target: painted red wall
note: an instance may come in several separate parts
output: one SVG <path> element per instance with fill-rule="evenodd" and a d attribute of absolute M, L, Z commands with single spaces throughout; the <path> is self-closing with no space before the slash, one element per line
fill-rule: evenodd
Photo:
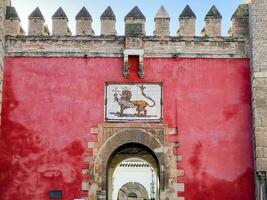
<path fill-rule="evenodd" d="M 137 74 L 137 63 L 134 58 L 130 60 L 132 66 L 130 79 L 126 80 L 122 75 L 123 58 L 33 58 L 11 57 L 5 59 L 4 87 L 3 100 L 2 127 L 0 151 L 0 194 L 2 200 L 43 200 L 48 199 L 48 192 L 52 189 L 64 189 L 64 200 L 82 197 L 81 185 L 82 179 L 81 172 L 83 157 L 93 152 L 87 151 L 87 142 L 96 140 L 95 136 L 89 134 L 91 127 L 96 127 L 104 118 L 104 86 L 107 81 L 126 82 L 144 81 L 149 82 L 163 82 L 164 120 L 171 127 L 178 127 L 179 131 L 178 137 L 173 136 L 168 139 L 180 141 L 180 148 L 174 150 L 174 154 L 182 154 L 183 160 L 177 167 L 185 169 L 185 176 L 177 181 L 185 183 L 185 191 L 182 195 L 188 200 L 254 200 L 254 190 L 251 115 L 249 60 L 245 59 L 197 59 L 175 58 L 146 58 L 144 62 L 145 68 L 145 79 L 139 80 Z"/>

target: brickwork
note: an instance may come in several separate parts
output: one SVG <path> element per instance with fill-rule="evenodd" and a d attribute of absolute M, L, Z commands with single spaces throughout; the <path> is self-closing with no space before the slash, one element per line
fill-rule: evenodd
<path fill-rule="evenodd" d="M 255 0 L 251 2 L 250 25 L 251 32 L 250 36 L 252 46 L 251 47 L 251 63 L 252 77 L 253 109 L 254 121 L 255 144 L 256 148 L 255 150 L 256 160 L 257 180 L 257 199 L 262 200 L 267 198 L 262 196 L 264 192 L 266 196 L 266 186 L 262 186 L 266 183 L 267 159 L 267 97 L 267 27 L 266 29 L 267 22 L 267 18 L 265 17 L 267 13 L 267 1 Z"/>

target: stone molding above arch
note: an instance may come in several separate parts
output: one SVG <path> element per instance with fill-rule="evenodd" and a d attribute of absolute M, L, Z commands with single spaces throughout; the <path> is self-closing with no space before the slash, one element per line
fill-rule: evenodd
<path fill-rule="evenodd" d="M 149 195 L 148 197 L 148 192 L 145 187 L 141 184 L 136 182 L 129 182 L 125 184 L 124 184 L 119 191 L 118 197 L 120 197 L 120 191 L 121 193 L 122 191 L 128 195 L 133 192 L 134 193 L 137 195 L 137 198 L 142 199 L 148 199 Z M 120 199 L 122 198 L 118 198 Z"/>
<path fill-rule="evenodd" d="M 93 155 L 86 157 L 84 162 L 89 163 L 90 169 L 83 169 L 83 172 L 87 172 L 87 176 L 91 179 L 83 182 L 84 197 L 82 198 L 93 200 L 104 200 L 108 199 L 107 188 L 107 171 L 109 163 L 109 159 L 116 150 L 123 145 L 133 143 L 142 145 L 153 151 L 159 166 L 160 188 L 160 200 L 171 198 L 172 199 L 183 199 L 177 197 L 177 192 L 184 192 L 184 183 L 177 183 L 177 178 L 184 175 L 184 170 L 180 169 L 177 169 L 177 162 L 182 160 L 180 155 L 174 155 L 173 149 L 178 146 L 178 142 L 170 142 L 168 138 L 169 134 L 178 134 L 175 128 L 168 128 L 167 124 L 158 123 L 100 123 L 97 128 L 91 129 L 91 134 L 97 135 L 97 142 L 88 142 L 88 148 L 93 150 Z"/>

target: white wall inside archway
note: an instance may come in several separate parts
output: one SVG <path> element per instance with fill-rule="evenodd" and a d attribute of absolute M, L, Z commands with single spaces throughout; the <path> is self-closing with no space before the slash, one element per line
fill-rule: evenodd
<path fill-rule="evenodd" d="M 117 200 L 118 196 L 118 193 L 122 186 L 129 182 L 135 182 L 139 183 L 145 187 L 148 193 L 150 199 L 151 197 L 152 199 L 153 195 L 152 192 L 154 193 L 154 197 L 156 199 L 157 199 L 156 195 L 159 186 L 157 174 L 156 174 L 154 169 L 145 161 L 140 159 L 132 158 L 125 160 L 118 165 L 113 174 L 112 179 L 112 185 L 113 189 L 112 196 L 112 200 Z M 151 183 L 154 183 L 154 187 L 153 192 L 152 190 Z"/>

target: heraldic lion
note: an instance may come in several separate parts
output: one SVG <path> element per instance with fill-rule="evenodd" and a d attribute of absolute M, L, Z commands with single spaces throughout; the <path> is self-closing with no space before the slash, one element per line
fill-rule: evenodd
<path fill-rule="evenodd" d="M 122 117 L 124 115 L 123 113 L 125 109 L 131 108 L 135 108 L 137 112 L 135 115 L 140 116 L 146 116 L 147 114 L 147 107 L 153 107 L 155 106 L 155 102 L 151 97 L 147 96 L 144 92 L 145 87 L 142 85 L 141 85 L 137 87 L 139 87 L 141 91 L 141 94 L 147 99 L 151 101 L 152 101 L 152 105 L 148 105 L 150 104 L 144 100 L 131 100 L 132 96 L 132 92 L 130 90 L 124 89 L 120 95 L 120 98 L 119 98 L 117 93 L 114 94 L 114 99 L 120 106 L 120 110 L 119 115 Z"/>

